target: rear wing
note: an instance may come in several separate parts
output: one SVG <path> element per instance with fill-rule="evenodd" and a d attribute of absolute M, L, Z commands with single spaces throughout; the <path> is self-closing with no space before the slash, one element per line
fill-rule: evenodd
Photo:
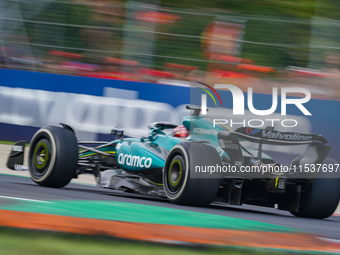
<path fill-rule="evenodd" d="M 327 145 L 326 139 L 320 135 L 289 132 L 282 132 L 271 129 L 257 129 L 245 127 L 241 127 L 231 133 L 222 131 L 218 133 L 218 138 L 221 148 L 229 155 L 231 163 L 242 162 L 242 156 L 241 148 L 247 150 L 239 143 L 239 139 L 259 143 L 258 150 L 257 160 L 262 161 L 262 144 L 283 145 L 296 145 L 307 144 L 309 145 L 307 150 L 304 154 L 300 161 L 301 164 L 306 162 L 310 164 L 321 164 L 327 156 L 332 147 Z"/>
<path fill-rule="evenodd" d="M 247 127 L 241 127 L 232 132 L 232 134 L 236 135 L 239 139 L 266 144 L 283 145 L 294 145 L 309 144 L 317 142 L 324 144 L 328 141 L 320 135 L 313 134 L 309 134 L 290 132 L 282 132 L 271 129 L 259 129 Z"/>

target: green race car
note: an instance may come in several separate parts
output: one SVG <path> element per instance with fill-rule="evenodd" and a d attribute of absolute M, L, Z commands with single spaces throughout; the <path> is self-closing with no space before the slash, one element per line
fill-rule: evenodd
<path fill-rule="evenodd" d="M 113 129 L 111 133 L 119 138 L 110 142 L 92 141 L 78 141 L 73 129 L 62 123 L 62 127 L 48 126 L 37 131 L 30 142 L 29 159 L 29 166 L 24 168 L 23 164 L 25 141 L 17 142 L 13 147 L 6 166 L 14 170 L 29 170 L 32 180 L 42 186 L 59 188 L 66 185 L 80 174 L 89 173 L 94 175 L 97 183 L 101 187 L 148 195 L 165 197 L 173 203 L 196 206 L 207 206 L 214 202 L 236 205 L 247 204 L 280 208 L 300 217 L 323 218 L 329 217 L 336 209 L 340 196 L 340 188 L 338 175 L 327 176 L 327 171 L 321 170 L 330 167 L 336 172 L 339 165 L 336 161 L 327 157 L 331 147 L 326 145 L 327 141 L 320 135 L 280 132 L 271 128 L 261 129 L 242 127 L 232 132 L 220 125 L 213 127 L 210 118 L 200 117 L 200 107 L 187 106 L 193 111 L 192 115 L 183 119 L 183 126 L 179 126 L 170 123 L 158 122 L 150 124 L 148 137 L 139 138 L 124 138 L 123 130 Z M 262 144 L 270 144 L 291 146 L 305 144 L 309 145 L 306 152 L 292 161 L 290 165 L 284 168 L 271 157 L 262 151 Z M 247 142 L 258 143 L 258 149 L 249 148 L 243 144 Z M 306 166 L 310 170 L 311 166 L 320 166 L 320 171 L 306 171 Z"/>

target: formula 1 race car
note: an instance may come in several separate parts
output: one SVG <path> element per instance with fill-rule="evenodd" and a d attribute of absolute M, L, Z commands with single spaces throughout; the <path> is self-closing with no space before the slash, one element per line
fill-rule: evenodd
<path fill-rule="evenodd" d="M 312 175 L 301 174 L 306 166 L 334 167 L 334 171 L 339 165 L 336 161 L 327 157 L 331 147 L 326 145 L 327 141 L 321 135 L 282 132 L 276 131 L 272 128 L 260 129 L 241 127 L 232 132 L 219 125 L 213 126 L 210 119 L 200 116 L 200 107 L 188 106 L 195 113 L 183 119 L 183 127 L 164 122 L 157 122 L 149 125 L 149 133 L 147 138 L 124 138 L 124 130 L 112 129 L 112 135 L 118 136 L 118 139 L 108 142 L 77 141 L 74 129 L 63 123 L 62 127 L 48 126 L 37 131 L 30 142 L 29 157 L 29 167 L 23 167 L 25 141 L 18 142 L 13 147 L 7 162 L 9 168 L 15 170 L 29 169 L 32 180 L 42 186 L 59 188 L 64 186 L 79 175 L 87 173 L 93 174 L 98 185 L 102 187 L 129 192 L 165 197 L 173 203 L 195 206 L 207 206 L 213 202 L 235 205 L 250 204 L 287 210 L 298 217 L 323 218 L 329 217 L 336 209 L 340 196 L 339 178 L 323 176 L 325 171 L 314 171 Z M 266 173 L 256 174 L 241 169 L 273 169 L 280 166 L 273 159 L 262 151 L 262 144 L 293 145 L 309 144 L 306 152 L 292 161 L 288 171 L 266 171 Z M 257 149 L 246 148 L 241 142 L 246 141 L 259 144 Z"/>

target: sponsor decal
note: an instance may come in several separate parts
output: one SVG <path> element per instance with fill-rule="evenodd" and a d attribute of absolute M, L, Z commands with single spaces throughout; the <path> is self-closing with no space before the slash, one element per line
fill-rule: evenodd
<path fill-rule="evenodd" d="M 122 145 L 122 143 L 117 143 L 116 148 L 116 150 L 120 148 Z"/>
<path fill-rule="evenodd" d="M 221 148 L 228 149 L 238 150 L 239 149 L 239 145 L 232 142 L 234 141 L 231 140 L 219 139 L 219 142 L 221 146 Z"/>
<path fill-rule="evenodd" d="M 23 152 L 23 146 L 14 145 L 12 149 L 13 152 Z"/>
<path fill-rule="evenodd" d="M 219 133 L 215 130 L 211 129 L 198 128 L 194 128 L 193 131 L 193 133 L 198 134 L 212 135 L 216 135 Z"/>
<path fill-rule="evenodd" d="M 28 170 L 28 167 L 22 165 L 14 164 L 14 170 L 19 171 L 23 171 Z"/>
<path fill-rule="evenodd" d="M 275 131 L 270 131 L 262 130 L 262 136 L 265 138 L 278 139 L 282 140 L 295 141 L 308 141 L 312 139 L 313 137 L 311 136 L 294 133 L 295 134 L 289 133 L 283 133 Z"/>
<path fill-rule="evenodd" d="M 142 157 L 128 154 L 120 153 L 118 156 L 118 163 L 124 165 L 142 168 L 150 168 L 150 167 L 152 164 L 152 158 L 148 157 Z"/>
<path fill-rule="evenodd" d="M 261 130 L 257 129 L 246 128 L 247 135 L 248 134 L 253 135 L 259 132 Z"/>
<path fill-rule="evenodd" d="M 133 99 L 125 99 L 114 97 L 107 97 L 77 94 L 62 92 L 56 92 L 28 89 L 4 87 L 0 85 L 0 123 L 38 127 L 50 125 L 59 125 L 59 123 L 65 123 L 77 130 L 81 140 L 96 140 L 96 135 L 93 133 L 101 133 L 105 134 L 110 130 L 117 125 L 127 133 L 137 136 L 146 136 L 148 131 L 147 127 L 149 123 L 159 121 L 158 116 L 162 116 L 162 120 L 169 122 L 180 124 L 180 120 L 188 114 L 184 104 L 174 107 L 168 103 L 157 102 L 145 100 Z M 123 90 L 127 91 L 138 92 L 130 90 Z"/>

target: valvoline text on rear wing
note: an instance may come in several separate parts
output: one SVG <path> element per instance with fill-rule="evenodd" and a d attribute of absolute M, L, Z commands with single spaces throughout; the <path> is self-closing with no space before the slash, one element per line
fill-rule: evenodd
<path fill-rule="evenodd" d="M 326 139 L 320 135 L 289 132 L 283 132 L 275 130 L 269 129 L 259 129 L 247 127 L 241 127 L 237 129 L 232 133 L 238 136 L 238 138 L 253 142 L 258 142 L 266 144 L 287 145 L 294 145 L 309 144 L 313 142 L 319 142 L 323 144 L 327 143 Z"/>

